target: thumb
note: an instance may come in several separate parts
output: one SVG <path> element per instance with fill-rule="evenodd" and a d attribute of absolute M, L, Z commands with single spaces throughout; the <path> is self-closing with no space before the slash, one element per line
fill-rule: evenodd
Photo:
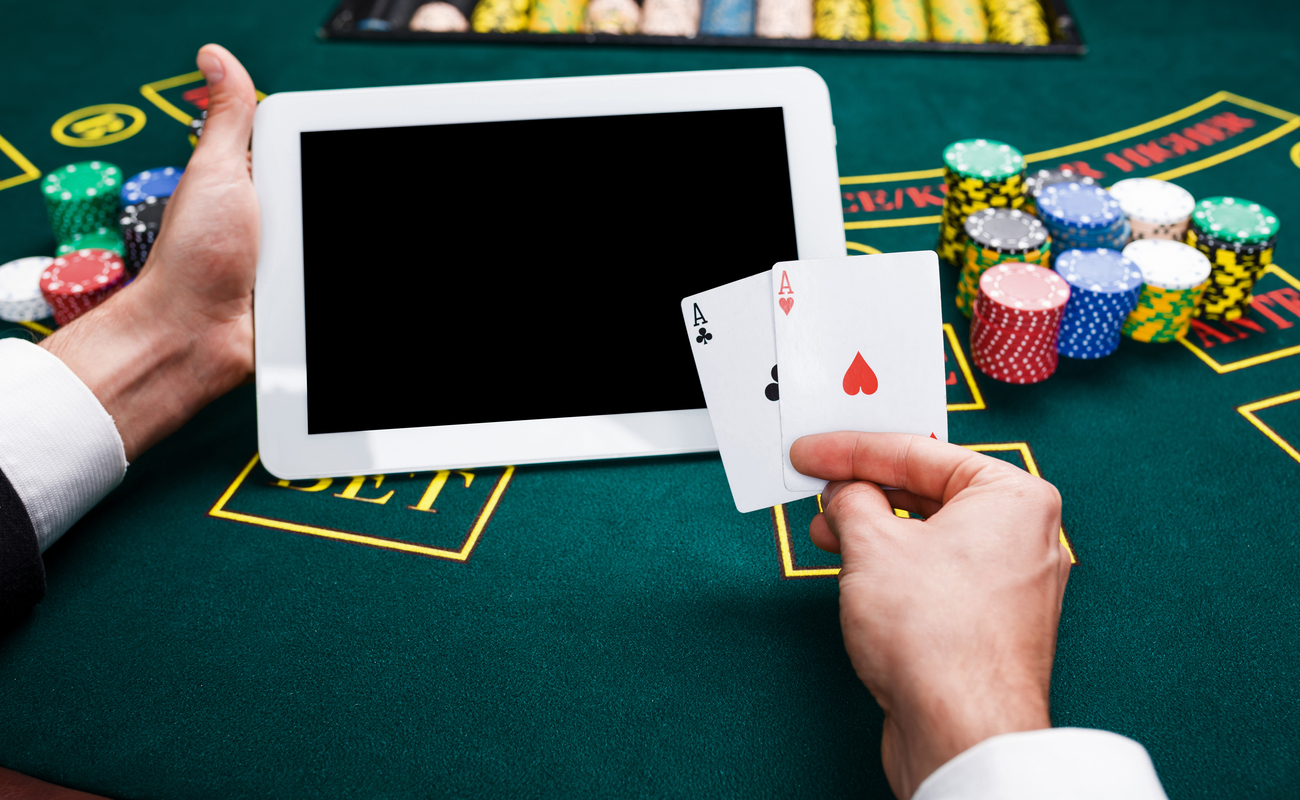
<path fill-rule="evenodd" d="M 240 165 L 244 164 L 249 145 L 256 106 L 256 93 L 251 78 L 237 59 L 223 47 L 209 43 L 200 49 L 196 58 L 196 64 L 207 82 L 209 93 L 207 112 L 202 135 L 196 145 L 196 153 L 208 157 L 225 158 L 238 155 Z"/>
<path fill-rule="evenodd" d="M 857 560 L 863 558 L 873 539 L 884 534 L 899 522 L 885 493 L 874 483 L 863 481 L 828 484 L 828 491 L 823 494 L 824 510 L 822 515 L 825 523 L 838 541 L 845 568 L 852 569 Z"/>

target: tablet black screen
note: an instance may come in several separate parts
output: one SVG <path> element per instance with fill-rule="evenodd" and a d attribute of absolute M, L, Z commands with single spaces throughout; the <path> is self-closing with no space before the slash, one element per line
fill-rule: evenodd
<path fill-rule="evenodd" d="M 681 298 L 768 269 L 776 262 L 798 258 L 782 108 L 750 109 L 311 132 L 301 133 L 309 434 L 701 408 L 704 404 L 680 310 Z"/>

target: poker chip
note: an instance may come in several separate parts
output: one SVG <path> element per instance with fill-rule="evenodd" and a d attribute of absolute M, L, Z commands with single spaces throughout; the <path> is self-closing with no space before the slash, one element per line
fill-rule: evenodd
<path fill-rule="evenodd" d="M 926 41 L 930 40 L 928 20 L 923 0 L 873 0 L 870 10 L 872 21 L 873 39 L 885 41 Z"/>
<path fill-rule="evenodd" d="M 476 32 L 482 33 L 495 32 L 519 32 L 527 28 L 529 20 L 529 0 L 482 0 L 474 7 L 471 17 L 471 28 Z"/>
<path fill-rule="evenodd" d="M 1120 204 L 1132 227 L 1131 239 L 1158 238 L 1180 241 L 1184 238 L 1195 204 L 1193 196 L 1183 188 L 1166 181 L 1148 178 L 1134 178 L 1118 181 L 1108 191 Z"/>
<path fill-rule="evenodd" d="M 576 33 L 581 31 L 583 24 L 583 12 L 586 0 L 533 0 L 529 13 L 528 31 L 534 33 Z"/>
<path fill-rule="evenodd" d="M 119 220 L 121 235 L 125 248 L 125 265 L 130 275 L 137 275 L 146 262 L 150 251 L 160 229 L 163 215 L 168 199 L 149 196 L 139 203 L 126 206 Z"/>
<path fill-rule="evenodd" d="M 1024 185 L 1024 159 L 1019 150 L 1005 143 L 983 139 L 970 139 L 951 143 L 943 152 L 946 192 L 940 226 L 940 240 L 937 248 L 941 258 L 955 265 L 962 265 L 966 238 L 965 224 L 970 215 L 988 208 L 1019 209 L 1025 204 Z"/>
<path fill-rule="evenodd" d="M 676 36 L 694 37 L 698 33 L 701 5 L 700 0 L 644 0 L 640 32 L 649 35 Z M 482 0 L 475 8 L 475 16 L 485 2 L 496 2 L 500 0 Z"/>
<path fill-rule="evenodd" d="M 754 0 L 703 0 L 700 13 L 699 34 L 703 36 L 751 36 L 754 32 L 754 15 L 755 5 Z"/>
<path fill-rule="evenodd" d="M 1142 273 L 1144 283 L 1135 307 L 1124 323 L 1121 334 L 1136 341 L 1151 342 L 1171 342 L 1185 331 L 1210 278 L 1211 264 L 1204 254 L 1189 245 L 1164 239 L 1140 239 L 1124 247 L 1123 255 L 1135 264 Z"/>
<path fill-rule="evenodd" d="M 46 256 L 37 256 L 17 259 L 0 266 L 0 319 L 11 322 L 26 322 L 49 318 L 53 312 L 41 293 L 41 275 L 55 260 Z"/>
<path fill-rule="evenodd" d="M 1059 355 L 1080 359 L 1097 359 L 1113 353 L 1119 346 L 1122 327 L 1137 304 L 1143 285 L 1143 274 L 1135 263 L 1116 250 L 1100 248 L 1092 250 L 1071 249 L 1064 252 L 1055 260 L 1055 271 L 1070 285 L 1070 296 L 1059 326 L 1057 348 Z"/>
<path fill-rule="evenodd" d="M 1026 45 L 1045 45 L 1050 43 L 1050 33 L 1044 16 L 1042 3 L 1038 0 L 987 0 L 989 32 L 989 41 L 1004 43 Z"/>
<path fill-rule="evenodd" d="M 42 180 L 41 191 L 44 198 L 56 244 L 69 243 L 75 234 L 92 232 L 99 228 L 114 228 L 122 179 L 121 169 L 109 162 L 95 160 L 67 164 L 47 174 Z"/>
<path fill-rule="evenodd" d="M 1042 169 L 1028 172 L 1025 179 L 1025 193 L 1026 197 L 1025 210 L 1037 213 L 1036 199 L 1044 187 L 1059 183 L 1077 182 L 1086 185 L 1096 185 L 1093 178 L 1079 174 L 1068 168 Z"/>
<path fill-rule="evenodd" d="M 863 41 L 871 38 L 871 16 L 867 0 L 814 0 L 814 19 L 813 24 L 814 34 L 817 38 L 836 41 Z"/>
<path fill-rule="evenodd" d="M 642 13 L 641 6 L 634 0 L 592 0 L 587 4 L 584 31 L 590 33 L 627 34 L 635 34 L 640 26 Z"/>
<path fill-rule="evenodd" d="M 1131 228 L 1119 202 L 1101 187 L 1076 181 L 1045 185 L 1035 199 L 1039 215 L 1053 238 L 1053 256 L 1070 249 L 1094 249 L 1099 248 L 1122 249 L 1129 239 Z"/>
<path fill-rule="evenodd" d="M 81 233 L 75 233 L 68 242 L 57 246 L 56 251 L 56 256 L 61 256 L 82 249 L 100 249 L 109 250 L 122 256 L 125 252 L 124 244 L 121 236 L 115 228 L 100 227 L 92 231 Z"/>
<path fill-rule="evenodd" d="M 988 24 L 982 0 L 930 0 L 930 37 L 932 41 L 946 42 L 983 43 L 988 42 Z"/>
<path fill-rule="evenodd" d="M 192 118 L 189 124 L 190 133 L 196 138 L 201 138 L 206 121 L 207 110 L 203 109 L 197 117 Z"/>
<path fill-rule="evenodd" d="M 125 181 L 120 194 L 120 200 L 123 207 L 143 202 L 146 197 L 166 198 L 172 196 L 184 170 L 176 167 L 160 167 L 140 172 Z"/>
<path fill-rule="evenodd" d="M 1197 203 L 1186 236 L 1186 243 L 1205 255 L 1213 266 L 1209 282 L 1195 312 L 1197 317 L 1214 320 L 1232 320 L 1240 318 L 1248 308 L 1252 299 L 1251 291 L 1254 284 L 1272 262 L 1280 225 L 1277 216 L 1267 208 L 1247 200 L 1231 197 L 1213 197 Z"/>
<path fill-rule="evenodd" d="M 754 13 L 754 35 L 766 38 L 790 38 L 807 39 L 812 37 L 814 12 L 812 0 L 765 0 L 757 4 Z"/>
<path fill-rule="evenodd" d="M 971 358 L 980 370 L 990 377 L 1003 382 L 1021 384 L 1037 383 L 1051 376 L 1059 365 L 1057 342 L 1059 325 L 1071 293 L 1069 284 L 1056 273 L 1035 264 L 1007 263 L 989 268 L 979 280 L 979 291 L 971 308 Z"/>
<path fill-rule="evenodd" d="M 40 293 L 52 310 L 55 321 L 60 325 L 65 325 L 100 304 L 126 284 L 127 274 L 121 257 L 107 250 L 85 249 L 55 259 L 41 272 L 39 284 Z"/>
<path fill-rule="evenodd" d="M 968 217 L 964 226 L 966 234 L 956 297 L 957 306 L 968 318 L 979 287 L 979 279 L 988 268 L 1002 263 L 1019 262 L 1048 266 L 1050 255 L 1050 237 L 1041 221 L 1018 209 L 989 208 L 975 212 Z"/>

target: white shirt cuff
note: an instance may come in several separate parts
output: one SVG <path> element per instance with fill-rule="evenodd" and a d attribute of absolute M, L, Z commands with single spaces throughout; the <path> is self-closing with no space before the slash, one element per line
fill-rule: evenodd
<path fill-rule="evenodd" d="M 42 553 L 121 481 L 127 468 L 123 442 L 110 415 L 84 383 L 59 358 L 31 342 L 10 338 L 0 340 L 0 465 L 3 473 L 23 502 L 36 534 Z"/>
<path fill-rule="evenodd" d="M 947 762 L 923 781 L 911 800 L 1040 800 L 1047 797 L 1056 800 L 1168 800 L 1146 749 L 1136 741 L 1111 732 L 1078 728 L 1058 728 L 1000 735 L 981 742 Z"/>

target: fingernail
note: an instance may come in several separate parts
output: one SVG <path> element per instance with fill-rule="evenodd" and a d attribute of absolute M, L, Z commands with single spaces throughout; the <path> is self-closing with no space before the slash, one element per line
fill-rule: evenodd
<path fill-rule="evenodd" d="M 208 52 L 200 50 L 197 56 L 196 62 L 199 69 L 202 73 L 208 85 L 212 86 L 220 82 L 224 77 L 224 70 L 220 59 Z"/>
<path fill-rule="evenodd" d="M 847 484 L 847 482 L 831 482 L 826 485 L 821 494 L 822 500 L 822 509 L 828 508 L 834 498 Z"/>

